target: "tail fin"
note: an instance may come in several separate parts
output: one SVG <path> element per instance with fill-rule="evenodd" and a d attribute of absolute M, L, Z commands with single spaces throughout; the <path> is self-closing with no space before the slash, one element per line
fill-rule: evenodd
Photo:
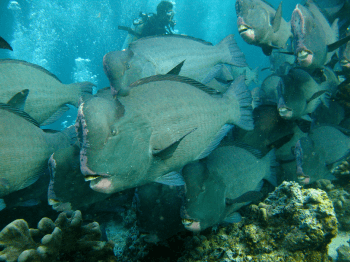
<path fill-rule="evenodd" d="M 80 89 L 80 94 L 83 101 L 85 102 L 93 97 L 93 93 L 96 93 L 94 89 L 94 88 L 96 85 L 90 82 L 86 81 L 85 82 L 75 83 L 74 84 L 74 85 L 78 85 Z M 81 101 L 77 101 L 77 103 L 72 105 L 76 106 L 74 107 L 78 107 L 80 102 Z"/>
<path fill-rule="evenodd" d="M 229 52 L 230 55 L 222 58 L 222 63 L 224 63 L 242 67 L 248 66 L 246 62 L 245 56 L 238 46 L 234 38 L 234 35 L 231 34 L 224 38 L 217 46 L 219 48 L 227 48 Z"/>
<path fill-rule="evenodd" d="M 225 92 L 224 97 L 238 101 L 239 107 L 239 112 L 234 112 L 239 115 L 238 119 L 233 119 L 232 123 L 246 130 L 253 130 L 254 128 L 252 112 L 252 96 L 250 91 L 247 87 L 245 83 L 245 76 L 241 76 L 236 79 L 230 86 L 226 93 Z"/>

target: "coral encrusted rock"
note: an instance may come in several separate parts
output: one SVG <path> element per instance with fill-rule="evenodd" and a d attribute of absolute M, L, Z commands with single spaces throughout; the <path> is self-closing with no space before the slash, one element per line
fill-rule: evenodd
<path fill-rule="evenodd" d="M 281 261 L 285 262 L 332 261 L 327 252 L 327 246 L 338 233 L 338 224 L 332 203 L 324 191 L 316 189 L 303 189 L 297 182 L 284 182 L 259 205 L 252 205 L 248 207 L 241 222 L 220 228 L 217 232 L 206 230 L 201 235 L 187 238 L 185 255 L 178 260 L 179 262 L 206 261 L 217 261 L 222 262 L 237 261 Z"/>

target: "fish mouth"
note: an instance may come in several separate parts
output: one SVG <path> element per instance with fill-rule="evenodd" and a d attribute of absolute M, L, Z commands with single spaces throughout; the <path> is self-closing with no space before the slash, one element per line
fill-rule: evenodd
<path fill-rule="evenodd" d="M 97 192 L 103 193 L 110 194 L 115 192 L 115 188 L 113 187 L 112 178 L 110 175 L 106 174 L 100 174 L 96 175 L 88 175 L 86 179 L 88 179 L 85 181 L 90 181 L 90 188 Z"/>
<path fill-rule="evenodd" d="M 242 24 L 238 26 L 238 30 L 239 34 L 243 33 L 250 29 L 252 29 L 246 25 Z"/>
<path fill-rule="evenodd" d="M 312 52 L 309 50 L 302 50 L 298 52 L 297 53 L 297 58 L 300 65 L 304 67 L 309 67 L 307 66 L 311 65 L 313 57 L 313 52 Z"/>
<path fill-rule="evenodd" d="M 345 70 L 350 70 L 350 61 L 346 59 L 342 59 L 340 62 L 340 64 L 344 71 Z"/>
<path fill-rule="evenodd" d="M 293 117 L 293 110 L 289 109 L 291 108 L 284 107 L 280 107 L 282 108 L 278 108 L 279 113 L 281 117 L 285 119 L 289 119 Z"/>
<path fill-rule="evenodd" d="M 304 184 L 309 184 L 310 182 L 310 177 L 306 175 L 302 174 L 299 174 L 297 178 L 299 182 L 300 183 L 306 185 Z"/>
<path fill-rule="evenodd" d="M 200 222 L 192 219 L 182 219 L 182 223 L 186 229 L 193 232 L 197 232 L 201 231 L 201 229 Z"/>

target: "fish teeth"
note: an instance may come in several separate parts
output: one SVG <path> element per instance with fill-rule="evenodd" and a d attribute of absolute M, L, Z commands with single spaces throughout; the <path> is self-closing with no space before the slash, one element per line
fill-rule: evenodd
<path fill-rule="evenodd" d="M 189 226 L 193 224 L 194 222 L 194 220 L 188 219 L 182 219 L 182 224 L 185 226 Z"/>
<path fill-rule="evenodd" d="M 248 27 L 244 25 L 240 25 L 238 28 L 239 33 L 240 33 L 249 29 Z"/>
<path fill-rule="evenodd" d="M 87 175 L 89 176 L 85 176 L 84 179 L 86 181 L 91 181 L 96 179 L 102 176 L 98 175 Z"/>
<path fill-rule="evenodd" d="M 309 54 L 309 53 L 303 50 L 303 51 L 298 52 L 298 54 L 297 54 L 299 59 L 306 59 Z"/>

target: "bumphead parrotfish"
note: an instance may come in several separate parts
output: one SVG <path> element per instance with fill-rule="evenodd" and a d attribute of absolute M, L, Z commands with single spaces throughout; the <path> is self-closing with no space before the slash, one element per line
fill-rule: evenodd
<path fill-rule="evenodd" d="M 104 70 L 110 82 L 111 88 L 120 95 L 124 95 L 128 93 L 128 86 L 133 82 L 145 77 L 160 74 L 166 74 L 182 62 L 185 61 L 179 74 L 201 82 L 206 78 L 206 84 L 219 75 L 222 75 L 221 71 L 226 69 L 223 65 L 219 68 L 213 66 L 221 64 L 227 64 L 244 67 L 247 66 L 244 55 L 239 48 L 232 34 L 228 36 L 215 46 L 202 40 L 187 36 L 181 35 L 162 35 L 143 38 L 131 43 L 128 49 L 121 51 L 115 51 L 107 53 L 103 59 Z"/>
<path fill-rule="evenodd" d="M 80 96 L 87 94 L 91 94 L 93 84 L 89 82 L 75 83 L 67 85 L 62 83 L 56 76 L 40 66 L 19 60 L 5 59 L 0 59 L 0 102 L 6 103 L 17 93 L 24 89 L 29 89 L 30 93 L 27 98 L 24 110 L 27 113 L 37 121 L 41 125 L 47 125 L 57 120 L 65 111 L 69 110 L 69 107 L 65 104 L 70 104 L 78 107 Z"/>
<path fill-rule="evenodd" d="M 348 37 L 338 40 L 338 26 L 337 24 L 338 20 L 335 20 L 331 26 L 317 7 L 311 2 L 308 7 L 298 4 L 297 5 L 292 14 L 291 22 L 293 35 L 293 45 L 294 53 L 297 58 L 299 65 L 311 71 L 324 65 L 329 62 L 336 49 L 347 42 L 350 38 Z"/>
<path fill-rule="evenodd" d="M 276 179 L 272 167 L 276 166 L 274 155 L 274 151 L 270 151 L 266 156 L 260 159 L 247 150 L 239 147 L 231 146 L 225 146 L 217 148 L 206 159 L 186 165 L 183 169 L 183 175 L 186 182 L 186 189 L 185 204 L 182 211 L 183 223 L 186 229 L 197 232 L 224 221 L 229 222 L 232 218 L 232 214 L 241 207 L 250 203 L 252 201 L 257 200 L 263 195 L 259 192 L 263 184 L 262 179 L 266 179 L 274 184 Z"/>
<path fill-rule="evenodd" d="M 320 126 L 311 131 L 308 137 L 301 138 L 296 144 L 295 149 L 295 153 L 297 168 L 296 174 L 299 182 L 306 184 L 311 183 L 319 179 L 329 179 L 332 177 L 331 170 L 345 157 L 349 155 L 350 142 L 350 138 L 335 127 L 331 126 Z"/>
<path fill-rule="evenodd" d="M 281 3 L 276 11 L 271 5 L 264 1 L 260 0 L 236 0 L 236 13 L 238 18 L 237 23 L 239 33 L 245 42 L 261 47 L 265 55 L 270 55 L 274 48 L 284 48 L 289 38 L 292 37 L 290 23 L 285 21 L 282 17 L 282 8 Z"/>
<path fill-rule="evenodd" d="M 72 145 L 72 146 L 55 151 L 51 156 L 48 162 L 48 164 L 50 175 L 50 181 L 48 189 L 48 202 L 55 211 L 67 211 L 81 209 L 99 201 L 101 201 L 108 197 L 108 195 L 93 191 L 85 182 L 83 176 L 80 171 L 80 148 L 76 145 Z"/>
<path fill-rule="evenodd" d="M 0 197 L 29 186 L 35 182 L 47 167 L 47 162 L 51 154 L 57 149 L 70 146 L 70 139 L 65 133 L 57 132 L 58 133 L 45 132 L 39 128 L 38 123 L 27 114 L 21 110 L 13 107 L 9 105 L 0 103 L 0 116 L 1 120 L 0 131 L 0 139 L 1 143 L 0 152 Z"/>
<path fill-rule="evenodd" d="M 183 166 L 192 161 L 206 157 L 219 143 L 234 124 L 244 129 L 252 130 L 253 126 L 251 102 L 251 95 L 244 82 L 244 76 L 236 79 L 225 94 L 218 96 L 214 90 L 200 83 L 186 77 L 171 75 L 158 75 L 140 80 L 132 84 L 129 95 L 120 97 L 116 100 L 107 100 L 100 98 L 91 99 L 79 107 L 76 127 L 82 143 L 80 155 L 81 161 L 81 170 L 87 180 L 91 180 L 90 187 L 98 192 L 111 193 L 138 186 L 151 182 L 159 182 L 174 185 L 182 185 L 183 181 L 178 174 Z M 122 106 L 124 110 L 121 117 L 117 116 Z"/>

